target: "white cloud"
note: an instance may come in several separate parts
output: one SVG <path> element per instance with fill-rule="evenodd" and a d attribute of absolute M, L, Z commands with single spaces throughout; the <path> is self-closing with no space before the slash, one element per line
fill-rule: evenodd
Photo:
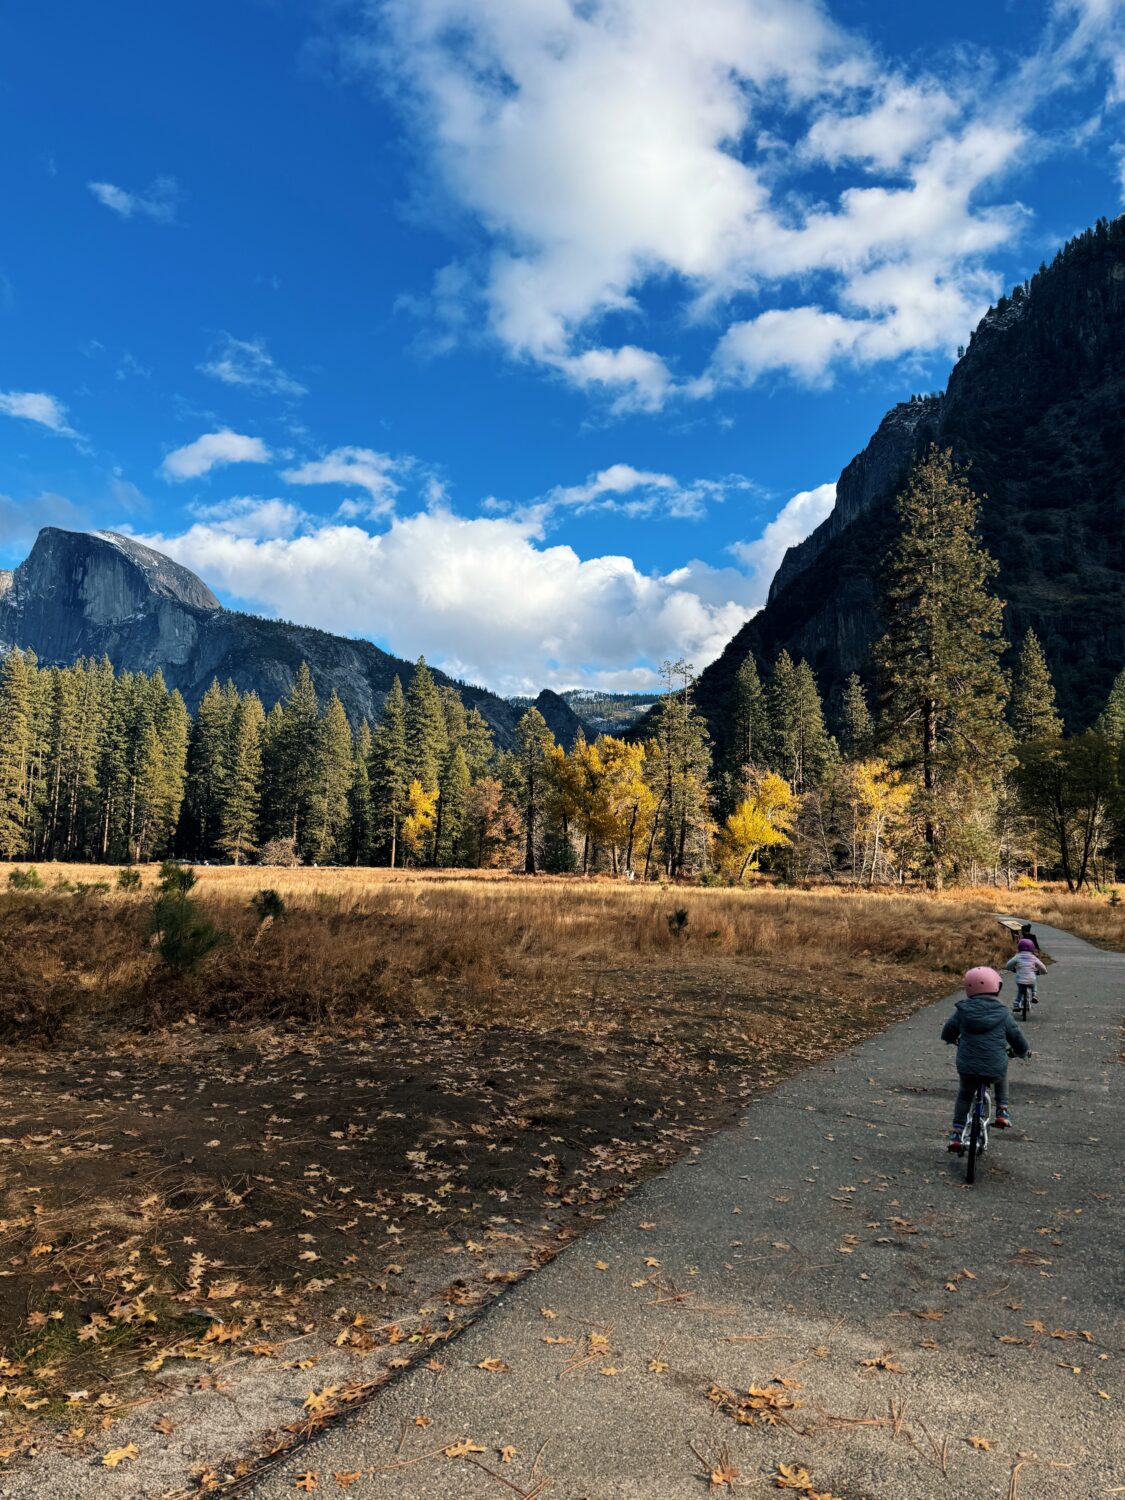
<path fill-rule="evenodd" d="M 765 598 L 770 572 L 785 542 L 797 540 L 822 517 L 827 487 L 795 497 L 759 541 L 745 548 L 746 567 L 715 567 L 698 560 L 667 573 L 642 571 L 629 556 L 580 556 L 571 546 L 548 544 L 541 515 L 462 517 L 441 506 L 395 518 L 378 534 L 356 525 L 317 522 L 280 502 L 243 499 L 204 514 L 182 535 L 141 538 L 198 572 L 209 584 L 250 605 L 332 631 L 369 636 L 409 660 L 422 653 L 452 674 L 508 692 L 549 685 L 654 686 L 661 659 L 686 655 L 700 669 L 715 657 Z M 605 493 L 631 481 L 624 465 L 591 480 L 585 489 Z M 669 477 L 631 472 L 647 481 Z"/>
<path fill-rule="evenodd" d="M 220 338 L 210 359 L 199 366 L 201 372 L 230 385 L 240 386 L 263 393 L 276 394 L 295 398 L 305 394 L 307 389 L 276 364 L 262 340 L 240 340 L 225 332 Z"/>
<path fill-rule="evenodd" d="M 87 185 L 90 191 L 99 202 L 125 219 L 141 216 L 167 224 L 174 220 L 180 195 L 175 178 L 159 177 L 143 192 L 137 193 L 126 190 L 112 183 L 91 181 Z"/>
<path fill-rule="evenodd" d="M 392 79 L 397 98 L 412 100 L 417 131 L 441 189 L 472 218 L 485 246 L 438 273 L 431 297 L 412 300 L 425 314 L 444 318 L 445 340 L 472 335 L 484 321 L 507 350 L 607 399 L 614 410 L 656 411 L 675 394 L 700 397 L 769 368 L 818 382 L 848 360 L 866 363 L 955 349 L 1001 287 L 989 257 L 1018 234 L 1026 217 L 1017 202 L 996 196 L 1038 145 L 1032 112 L 1096 68 L 1116 78 L 1121 0 L 1057 0 L 1037 43 L 1002 61 L 964 49 L 936 76 L 883 58 L 860 36 L 836 25 L 818 0 L 449 0 L 382 0 L 365 8 L 374 29 L 350 42 L 351 63 Z M 670 351 L 652 346 L 676 327 L 682 317 L 721 317 L 738 332 L 702 377 L 681 371 Z M 445 203 L 435 203 L 435 218 L 464 223 Z M 660 295 L 660 320 L 649 318 L 653 292 Z M 800 348 L 783 347 L 789 329 L 800 334 Z"/>
<path fill-rule="evenodd" d="M 228 428 L 200 436 L 193 442 L 169 453 L 162 462 L 161 469 L 165 477 L 176 482 L 201 477 L 217 467 L 244 462 L 267 463 L 272 455 L 262 439 L 233 432 Z"/>
<path fill-rule="evenodd" d="M 521 517 L 545 519 L 559 511 L 581 514 L 593 511 L 612 511 L 635 519 L 656 514 L 674 518 L 701 518 L 711 503 L 720 503 L 733 491 L 745 491 L 754 487 L 743 475 L 731 475 L 718 480 L 699 479 L 685 483 L 666 473 L 638 469 L 628 463 L 616 463 L 596 473 L 579 485 L 554 487 L 544 496 L 525 506 L 507 506 L 495 500 L 486 503 L 491 511 L 508 511 Z"/>
<path fill-rule="evenodd" d="M 215 504 L 193 506 L 192 511 L 199 521 L 231 537 L 261 539 L 290 539 L 309 523 L 310 517 L 298 507 L 282 499 L 262 499 L 255 497 L 235 497 Z"/>
<path fill-rule="evenodd" d="M 337 484 L 365 490 L 370 499 L 361 505 L 347 500 L 341 507 L 341 513 L 352 518 L 364 515 L 373 518 L 392 509 L 400 487 L 395 476 L 410 466 L 409 462 L 367 448 L 348 446 L 335 449 L 321 459 L 309 461 L 284 472 L 282 477 L 291 484 L 304 485 Z"/>
<path fill-rule="evenodd" d="M 836 483 L 826 483 L 809 490 L 800 491 L 791 498 L 755 541 L 735 544 L 730 550 L 754 578 L 759 603 L 764 605 L 770 584 L 787 550 L 800 542 L 828 517 L 835 503 Z"/>
<path fill-rule="evenodd" d="M 9 391 L 0 393 L 0 414 L 27 420 L 42 426 L 57 434 L 70 437 L 78 436 L 68 423 L 66 406 L 54 397 L 45 393 Z"/>

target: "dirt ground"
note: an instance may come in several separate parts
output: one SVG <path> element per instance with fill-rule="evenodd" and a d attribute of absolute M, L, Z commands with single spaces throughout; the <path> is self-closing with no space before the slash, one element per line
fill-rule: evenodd
<path fill-rule="evenodd" d="M 950 988 L 950 974 L 923 956 L 910 964 L 862 954 L 818 975 L 804 962 L 684 952 L 643 964 L 572 958 L 561 1009 L 555 973 L 551 1017 L 530 1025 L 526 1004 L 493 1007 L 524 1019 L 475 1026 L 432 1005 L 427 1015 L 357 1017 L 326 1027 L 181 1019 L 161 1030 L 72 1028 L 53 1046 L 7 1045 L 0 1059 L 0 1478 L 50 1446 L 92 1455 L 117 1452 L 115 1429 L 145 1415 L 163 1433 L 183 1392 L 224 1391 L 233 1367 L 258 1366 L 313 1389 L 289 1436 L 361 1397 L 389 1372 L 428 1356 L 503 1288 L 549 1260 L 630 1190 L 736 1118 L 745 1100 L 812 1061 L 871 1034 Z M 194 1478 L 202 1494 L 281 1436 L 247 1431 L 241 1453 L 203 1453 Z M 964 943 L 999 942 L 983 919 Z M 334 1393 L 317 1409 L 316 1386 Z"/>

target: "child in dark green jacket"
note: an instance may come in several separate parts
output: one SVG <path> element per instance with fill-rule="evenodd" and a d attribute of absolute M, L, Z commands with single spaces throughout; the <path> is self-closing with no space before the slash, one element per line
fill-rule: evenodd
<path fill-rule="evenodd" d="M 948 1150 L 953 1151 L 960 1148 L 964 1128 L 979 1084 L 982 1080 L 994 1084 L 996 1100 L 996 1128 L 1010 1127 L 1007 1080 L 1009 1047 L 1018 1057 L 1030 1056 L 1030 1047 L 1008 1008 L 1000 999 L 1002 980 L 996 971 L 988 967 L 976 967 L 966 973 L 964 981 L 966 998 L 958 1002 L 953 1014 L 942 1027 L 941 1037 L 947 1044 L 957 1043 L 956 1063 L 959 1076 L 959 1088 L 955 1103 L 953 1123 L 948 1140 Z"/>

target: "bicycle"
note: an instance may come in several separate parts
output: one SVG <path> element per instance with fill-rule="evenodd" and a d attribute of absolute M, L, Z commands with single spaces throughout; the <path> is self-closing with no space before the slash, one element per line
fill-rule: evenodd
<path fill-rule="evenodd" d="M 993 1079 L 978 1078 L 973 1107 L 969 1118 L 963 1128 L 961 1145 L 958 1154 L 967 1155 L 966 1170 L 966 1183 L 971 1184 L 975 1183 L 977 1159 L 987 1151 L 992 1113 L 992 1093 Z M 1009 1059 L 1017 1055 L 1008 1048 Z"/>
<path fill-rule="evenodd" d="M 1017 998 L 1014 1012 L 1020 1020 L 1025 1022 L 1029 1019 L 1030 1009 L 1030 1004 L 1034 994 L 1034 986 L 1030 984 L 1018 984 L 1017 989 Z"/>

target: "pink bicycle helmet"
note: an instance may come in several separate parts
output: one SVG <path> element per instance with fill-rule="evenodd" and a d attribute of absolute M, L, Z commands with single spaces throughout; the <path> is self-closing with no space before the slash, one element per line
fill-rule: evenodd
<path fill-rule="evenodd" d="M 1022 952 L 1034 952 L 1036 948 L 1035 942 L 1028 938 L 1021 938 L 1017 945 L 1017 951 Z"/>
<path fill-rule="evenodd" d="M 966 996 L 970 998 L 980 995 L 996 995 L 1000 993 L 1002 986 L 1001 976 L 993 969 L 985 966 L 971 968 L 964 976 L 964 987 Z"/>

